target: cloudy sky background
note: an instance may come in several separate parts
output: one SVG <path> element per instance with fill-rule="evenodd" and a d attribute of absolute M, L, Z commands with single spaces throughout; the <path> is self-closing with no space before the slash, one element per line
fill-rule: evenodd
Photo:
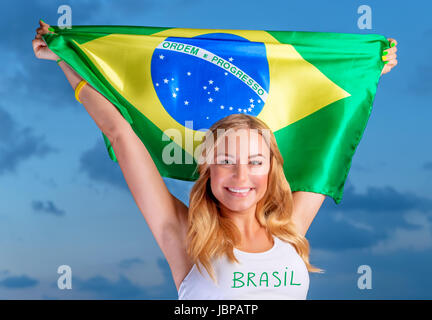
<path fill-rule="evenodd" d="M 354 157 L 341 204 L 335 205 L 332 199 L 327 198 L 307 234 L 311 247 L 311 263 L 326 270 L 326 274 L 312 274 L 308 299 L 430 299 L 432 256 L 432 155 L 431 145 L 432 93 L 432 63 L 430 59 L 432 32 L 430 1 L 399 2 L 334 0 L 330 6 L 322 1 L 256 1 L 151 0 L 139 1 L 20 1 L 2 2 L 0 11 L 2 34 L 0 86 L 0 299 L 177 299 L 177 292 L 167 263 L 127 188 L 118 165 L 109 159 L 99 130 L 82 106 L 74 99 L 73 92 L 63 73 L 55 62 L 38 60 L 34 56 L 31 44 L 40 18 L 52 25 L 57 25 L 57 8 L 63 4 L 71 5 L 74 25 L 129 25 L 235 29 L 287 30 L 381 34 L 398 40 L 398 66 L 380 80 L 372 113 L 361 142 Z M 372 30 L 360 30 L 357 26 L 357 8 L 364 3 L 372 8 Z M 72 269 L 72 290 L 58 290 L 57 285 L 57 267 L 68 264 Z M 372 270 L 372 290 L 360 290 L 357 286 L 357 267 L 368 264 Z M 172 193 L 186 203 L 191 184 L 165 179 Z"/>

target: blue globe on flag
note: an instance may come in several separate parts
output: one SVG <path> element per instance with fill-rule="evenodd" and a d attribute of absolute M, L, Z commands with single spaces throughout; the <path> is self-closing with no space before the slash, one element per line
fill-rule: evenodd
<path fill-rule="evenodd" d="M 183 126 L 193 119 L 193 130 L 206 131 L 215 121 L 234 113 L 242 113 L 257 116 L 263 108 L 269 89 L 269 69 L 265 45 L 259 42 L 253 42 L 240 36 L 226 33 L 209 33 L 190 38 L 169 37 L 154 50 L 151 62 L 151 75 L 154 88 L 161 103 L 170 116 Z"/>

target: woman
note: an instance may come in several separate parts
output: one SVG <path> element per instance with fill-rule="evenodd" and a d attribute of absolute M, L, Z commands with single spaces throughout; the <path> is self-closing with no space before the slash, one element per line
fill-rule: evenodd
<path fill-rule="evenodd" d="M 309 283 L 309 272 L 322 272 L 309 263 L 309 244 L 305 236 L 307 231 L 324 200 L 326 195 L 303 191 L 291 192 L 283 171 L 283 160 L 272 132 L 260 119 L 243 114 L 234 114 L 217 121 L 206 134 L 202 147 L 198 169 L 200 174 L 191 191 L 189 208 L 169 192 L 149 153 L 129 124 L 109 101 L 87 83 L 77 93 L 79 99 L 99 128 L 110 141 L 126 181 L 137 204 L 170 266 L 180 299 L 306 299 Z M 47 47 L 41 35 L 48 32 L 49 25 L 41 21 L 33 45 L 34 53 L 39 59 L 56 60 L 60 58 Z M 64 62 L 60 60 L 59 64 L 74 90 L 83 79 Z M 392 45 L 384 59 L 388 61 L 381 73 L 388 73 L 396 64 L 396 40 L 389 39 Z"/>

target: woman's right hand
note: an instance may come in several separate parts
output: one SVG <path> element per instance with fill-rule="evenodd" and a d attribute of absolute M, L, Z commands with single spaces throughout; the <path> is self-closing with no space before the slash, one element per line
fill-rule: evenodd
<path fill-rule="evenodd" d="M 37 33 L 35 37 L 32 41 L 33 49 L 36 57 L 40 59 L 53 60 L 55 61 L 60 58 L 53 52 L 49 49 L 42 37 L 43 34 L 50 33 L 54 33 L 50 31 L 47 29 L 51 26 L 41 21 L 39 21 L 40 25 L 40 27 L 36 29 Z"/>

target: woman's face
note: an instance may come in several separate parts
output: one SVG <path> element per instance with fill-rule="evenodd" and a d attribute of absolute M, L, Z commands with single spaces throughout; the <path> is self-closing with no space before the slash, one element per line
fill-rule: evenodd
<path fill-rule="evenodd" d="M 237 129 L 239 130 L 229 132 L 214 150 L 214 163 L 210 165 L 210 177 L 211 189 L 214 195 L 223 207 L 231 211 L 244 211 L 253 208 L 264 195 L 267 189 L 268 175 L 270 164 L 270 150 L 261 134 L 256 130 L 246 129 Z"/>

